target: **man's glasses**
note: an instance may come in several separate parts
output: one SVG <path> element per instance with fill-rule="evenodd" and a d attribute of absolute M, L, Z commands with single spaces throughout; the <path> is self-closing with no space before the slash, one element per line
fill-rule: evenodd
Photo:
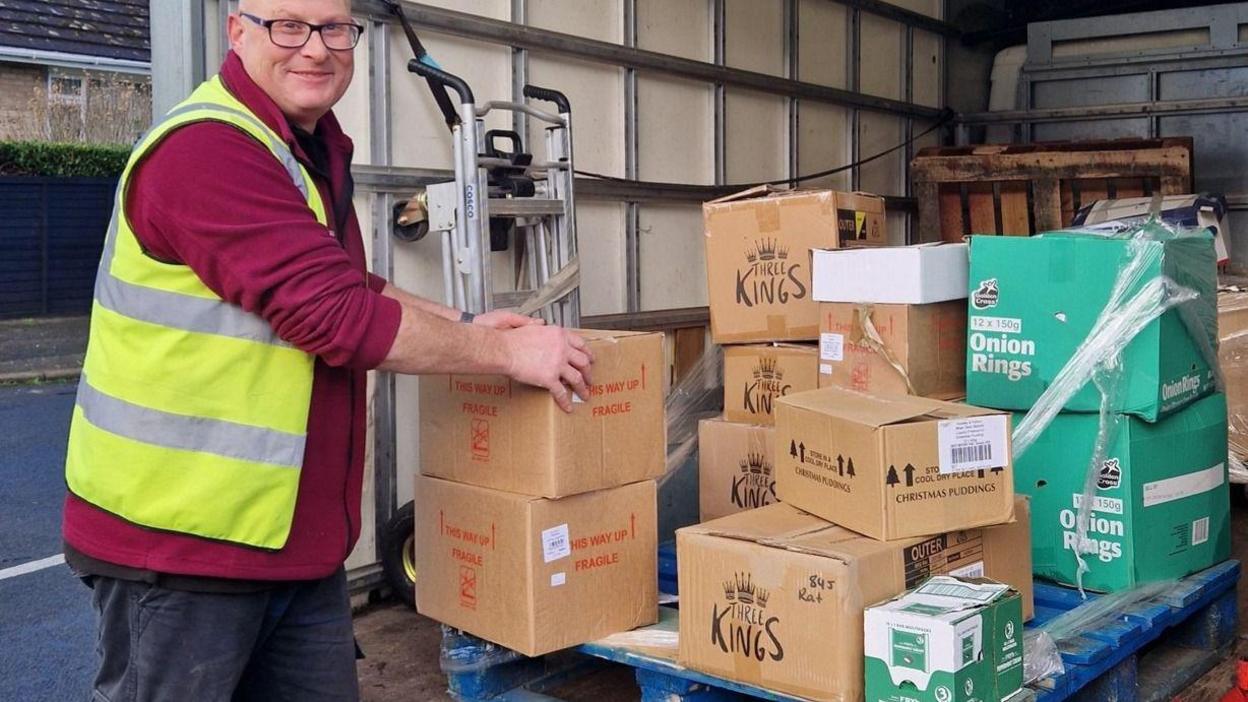
<path fill-rule="evenodd" d="M 296 49 L 304 47 L 310 39 L 313 32 L 319 33 L 323 42 L 327 49 L 338 51 L 346 51 L 354 49 L 358 43 L 364 28 L 358 24 L 337 22 L 317 25 L 294 19 L 274 19 L 266 20 L 251 14 L 239 12 L 241 16 L 267 29 L 272 42 L 281 48 Z"/>

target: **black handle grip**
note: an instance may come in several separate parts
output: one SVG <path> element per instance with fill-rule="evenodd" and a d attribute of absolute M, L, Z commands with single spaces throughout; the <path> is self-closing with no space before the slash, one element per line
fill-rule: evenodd
<path fill-rule="evenodd" d="M 495 156 L 510 156 L 522 152 L 522 143 L 520 135 L 516 132 L 512 130 L 488 130 L 485 134 L 484 140 L 488 151 Z M 500 151 L 495 144 L 496 140 L 504 138 L 511 142 L 512 150 L 508 152 Z"/>
<path fill-rule="evenodd" d="M 557 105 L 560 114 L 566 114 L 570 113 L 570 104 L 567 97 L 562 93 L 556 90 L 544 88 L 532 85 L 525 85 L 523 89 L 523 95 L 529 98 L 551 102 Z"/>
<path fill-rule="evenodd" d="M 458 94 L 461 104 L 471 104 L 475 103 L 473 92 L 466 82 L 457 76 L 424 63 L 418 59 L 411 59 L 408 64 L 408 70 L 422 77 L 435 79 L 454 90 Z"/>

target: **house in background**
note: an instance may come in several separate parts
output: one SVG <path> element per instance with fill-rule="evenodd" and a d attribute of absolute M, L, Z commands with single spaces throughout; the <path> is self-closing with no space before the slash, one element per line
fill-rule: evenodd
<path fill-rule="evenodd" d="M 131 144 L 151 122 L 149 0 L 0 0 L 0 139 Z"/>

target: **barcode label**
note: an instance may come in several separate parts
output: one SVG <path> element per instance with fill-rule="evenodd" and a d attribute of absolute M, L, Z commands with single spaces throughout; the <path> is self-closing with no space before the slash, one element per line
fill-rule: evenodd
<path fill-rule="evenodd" d="M 1192 524 L 1192 529 L 1191 544 L 1194 546 L 1202 544 L 1208 541 L 1210 520 L 1208 516 L 1195 520 Z"/>
<path fill-rule="evenodd" d="M 954 463 L 964 463 L 978 461 L 991 460 L 993 457 L 991 443 L 984 442 L 962 446 L 956 446 L 952 447 L 952 459 Z"/>
<path fill-rule="evenodd" d="M 1004 415 L 987 416 L 941 421 L 938 426 L 939 473 L 949 474 L 1002 468 L 1009 465 L 1007 419 Z"/>
<path fill-rule="evenodd" d="M 981 578 L 985 577 L 985 565 L 983 561 L 977 561 L 966 566 L 949 571 L 949 575 L 956 577 L 975 578 Z"/>
<path fill-rule="evenodd" d="M 570 555 L 570 541 L 567 523 L 541 531 L 541 537 L 543 550 L 544 562 L 548 563 L 566 557 Z"/>

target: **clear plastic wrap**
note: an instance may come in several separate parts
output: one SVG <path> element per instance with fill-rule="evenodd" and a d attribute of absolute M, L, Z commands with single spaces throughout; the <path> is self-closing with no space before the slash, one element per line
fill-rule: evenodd
<path fill-rule="evenodd" d="M 1024 636 L 1024 655 L 1023 659 L 1024 675 L 1024 684 L 1029 685 L 1047 678 L 1063 674 L 1065 669 L 1056 643 L 1047 632 L 1037 629 L 1027 630 Z"/>
<path fill-rule="evenodd" d="M 698 424 L 700 420 L 720 416 L 723 408 L 723 352 L 720 346 L 711 344 L 692 367 L 671 389 L 665 403 L 668 448 L 665 473 L 659 481 L 660 486 L 671 479 L 682 465 L 687 465 L 688 460 L 697 448 L 698 434 Z"/>
<path fill-rule="evenodd" d="M 1218 303 L 1219 330 L 1220 334 L 1219 357 L 1220 366 L 1225 378 L 1225 388 L 1228 406 L 1228 435 L 1230 446 L 1230 474 L 1233 482 L 1248 483 L 1248 469 L 1244 462 L 1248 457 L 1248 293 L 1234 287 L 1219 292 Z"/>
<path fill-rule="evenodd" d="M 1015 458 L 1026 452 L 1072 397 L 1091 381 L 1101 394 L 1100 425 L 1092 456 L 1087 464 L 1083 495 L 1076 518 L 1078 542 L 1089 546 L 1073 550 L 1078 563 L 1076 582 L 1082 594 L 1082 576 L 1089 569 L 1083 554 L 1096 552 L 1086 537 L 1096 488 L 1097 468 L 1102 465 L 1118 431 L 1122 416 L 1113 411 L 1124 371 L 1121 364 L 1123 350 L 1142 330 L 1168 310 L 1178 308 L 1182 321 L 1216 375 L 1217 388 L 1225 387 L 1218 369 L 1217 351 L 1211 339 L 1216 339 L 1217 317 L 1209 311 L 1209 306 L 1197 304 L 1203 295 L 1212 295 L 1214 290 L 1195 290 L 1180 284 L 1167 275 L 1151 275 L 1164 251 L 1158 242 L 1189 237 L 1209 238 L 1203 230 L 1175 229 L 1154 219 L 1130 231 L 1112 232 L 1084 230 L 1084 234 L 1129 239 L 1128 260 L 1117 275 L 1110 297 L 1086 338 L 1016 428 L 1011 439 Z M 1171 257 L 1182 255 L 1177 248 L 1168 252 Z M 1181 260 L 1176 269 L 1184 268 Z"/>

